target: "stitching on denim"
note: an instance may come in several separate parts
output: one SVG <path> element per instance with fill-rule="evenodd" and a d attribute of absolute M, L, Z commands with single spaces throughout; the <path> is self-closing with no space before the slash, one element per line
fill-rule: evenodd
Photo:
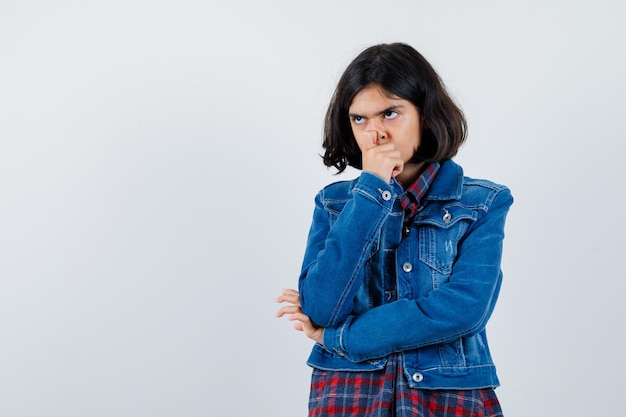
<path fill-rule="evenodd" d="M 371 233 L 366 240 L 367 243 L 361 252 L 358 262 L 358 268 L 355 269 L 350 277 L 344 290 L 338 300 L 337 307 L 334 309 L 330 319 L 330 324 L 335 321 L 347 298 L 347 296 L 354 284 L 359 272 L 363 268 L 364 261 L 367 257 L 372 240 L 376 233 L 380 228 L 385 218 L 387 213 L 383 211 Z"/>

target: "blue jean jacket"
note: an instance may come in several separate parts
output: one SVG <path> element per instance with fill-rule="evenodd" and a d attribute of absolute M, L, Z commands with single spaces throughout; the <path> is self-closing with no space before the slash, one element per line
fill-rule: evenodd
<path fill-rule="evenodd" d="M 500 266 L 506 214 L 514 201 L 507 187 L 487 181 L 464 177 L 462 168 L 451 160 L 445 160 L 414 219 L 409 235 L 402 239 L 403 212 L 398 197 L 404 190 L 394 179 L 388 184 L 373 174 L 364 172 L 354 180 L 336 182 L 322 189 L 317 196 L 299 283 L 302 310 L 318 325 L 324 327 L 324 345 L 316 344 L 308 360 L 309 365 L 320 369 L 362 371 L 383 369 L 388 355 L 398 352 L 403 354 L 404 372 L 412 387 L 428 389 L 470 389 L 496 387 L 499 383 L 487 343 L 485 328 L 497 300 L 502 278 Z"/>

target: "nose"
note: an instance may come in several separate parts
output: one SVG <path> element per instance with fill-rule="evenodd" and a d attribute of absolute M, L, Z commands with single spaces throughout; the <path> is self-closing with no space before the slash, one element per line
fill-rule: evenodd
<path fill-rule="evenodd" d="M 377 144 L 387 139 L 387 133 L 382 124 L 374 120 L 370 120 L 367 130 L 374 138 L 374 143 Z"/>

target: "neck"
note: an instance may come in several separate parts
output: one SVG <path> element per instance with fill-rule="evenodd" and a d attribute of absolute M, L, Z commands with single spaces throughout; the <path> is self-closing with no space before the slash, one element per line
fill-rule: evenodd
<path fill-rule="evenodd" d="M 404 165 L 402 172 L 394 178 L 401 184 L 404 189 L 408 188 L 412 184 L 413 184 L 422 172 L 425 166 L 425 162 L 418 163 L 408 163 Z"/>

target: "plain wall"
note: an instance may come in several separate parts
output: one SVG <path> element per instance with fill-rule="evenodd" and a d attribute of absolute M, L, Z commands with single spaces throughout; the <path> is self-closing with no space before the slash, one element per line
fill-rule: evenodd
<path fill-rule="evenodd" d="M 469 138 L 456 159 L 469 175 L 508 184 L 516 199 L 508 218 L 503 265 L 505 277 L 500 300 L 487 330 L 503 386 L 497 390 L 507 417 L 616 415 L 620 412 L 624 326 L 623 215 L 626 176 L 622 159 L 626 61 L 624 7 L 619 1 L 315 1 L 233 1 L 229 2 L 122 0 L 118 1 L 5 1 L 0 4 L 0 417 L 149 416 L 306 416 L 310 370 L 305 363 L 312 343 L 274 316 L 279 289 L 296 285 L 316 191 L 327 183 L 357 175 L 352 170 L 338 177 L 319 158 L 324 113 L 340 73 L 358 52 L 374 43 L 400 41 L 414 45 L 435 67 L 469 119 Z"/>

